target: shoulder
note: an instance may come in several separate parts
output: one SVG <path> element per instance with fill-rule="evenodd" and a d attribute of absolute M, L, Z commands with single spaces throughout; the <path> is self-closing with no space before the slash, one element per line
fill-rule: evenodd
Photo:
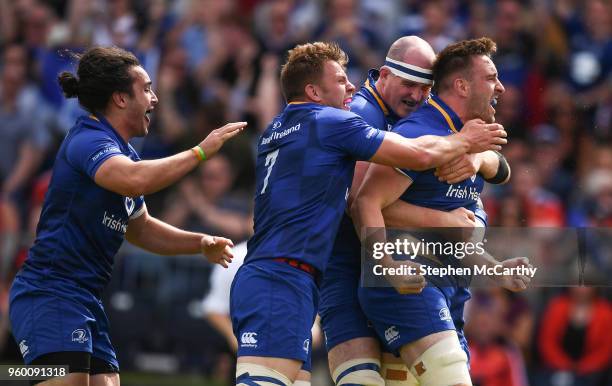
<path fill-rule="evenodd" d="M 87 118 L 80 118 L 69 132 L 66 140 L 72 142 L 93 142 L 101 140 L 106 140 L 116 142 L 109 132 L 96 122 L 94 120 Z"/>
<path fill-rule="evenodd" d="M 385 116 L 383 111 L 379 107 L 375 105 L 369 100 L 362 96 L 356 96 L 353 100 L 351 104 L 351 111 L 359 115 L 370 124 L 375 126 L 379 126 L 385 122 Z"/>
<path fill-rule="evenodd" d="M 358 115 L 353 112 L 332 107 L 326 106 L 321 106 L 317 112 L 317 118 L 321 123 L 326 124 L 336 124 L 344 122 L 348 122 L 356 120 L 363 120 Z"/>
<path fill-rule="evenodd" d="M 417 137 L 425 135 L 442 135 L 445 131 L 443 117 L 429 106 L 425 105 L 409 116 L 402 119 L 396 123 L 392 130 L 406 137 Z"/>

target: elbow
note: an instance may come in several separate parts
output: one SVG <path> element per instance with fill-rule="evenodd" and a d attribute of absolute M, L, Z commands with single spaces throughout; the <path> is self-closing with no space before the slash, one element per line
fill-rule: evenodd
<path fill-rule="evenodd" d="M 146 194 L 147 190 L 148 182 L 136 175 L 129 177 L 125 187 L 124 186 L 124 191 L 122 194 L 128 197 L 138 197 Z"/>

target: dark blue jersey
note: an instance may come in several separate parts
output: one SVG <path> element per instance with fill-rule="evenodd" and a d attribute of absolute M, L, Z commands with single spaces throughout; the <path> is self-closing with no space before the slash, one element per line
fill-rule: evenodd
<path fill-rule="evenodd" d="M 370 125 L 381 130 L 390 131 L 400 118 L 387 106 L 376 88 L 375 84 L 379 76 L 379 71 L 375 69 L 371 69 L 368 73 L 368 77 L 363 85 L 355 95 L 350 106 L 351 112 L 355 113 L 361 117 Z M 350 258 L 359 257 L 361 244 L 355 230 L 352 220 L 349 215 L 345 213 L 344 218 L 340 224 L 334 245 L 332 255 L 332 259 L 339 259 L 338 255 L 345 255 Z"/>
<path fill-rule="evenodd" d="M 390 131 L 399 119 L 399 118 L 385 103 L 375 86 L 379 76 L 379 70 L 372 69 L 368 71 L 368 76 L 364 84 L 355 95 L 351 103 L 351 111 L 362 117 L 369 125 L 382 130 Z"/>
<path fill-rule="evenodd" d="M 440 182 L 434 174 L 434 169 L 418 172 L 406 169 L 397 169 L 412 180 L 412 184 L 400 197 L 404 201 L 418 206 L 447 211 L 462 207 L 475 212 L 477 207 L 484 183 L 484 179 L 478 174 L 456 184 L 448 184 L 444 182 Z M 439 98 L 432 94 L 431 98 L 419 109 L 407 117 L 398 122 L 393 131 L 407 138 L 415 138 L 425 135 L 447 136 L 459 131 L 463 125 L 458 116 Z"/>
<path fill-rule="evenodd" d="M 352 181 L 356 160 L 368 160 L 374 155 L 384 139 L 384 132 L 370 126 L 354 113 L 314 103 L 291 103 L 272 121 L 259 140 L 256 167 L 256 182 L 254 224 L 254 235 L 249 241 L 246 263 L 256 260 L 283 257 L 301 260 L 323 272 L 327 263 Z"/>
<path fill-rule="evenodd" d="M 29 253 L 20 276 L 34 287 L 52 291 L 56 290 L 86 288 L 98 297 L 110 279 L 114 257 L 124 238 L 129 219 L 137 217 L 145 211 L 143 196 L 135 198 L 125 197 L 98 186 L 94 181 L 94 175 L 104 161 L 115 155 L 124 155 L 135 161 L 139 160 L 136 151 L 118 135 L 106 119 L 100 115 L 79 118 L 67 135 L 59 149 L 37 229 L 37 238 Z"/>

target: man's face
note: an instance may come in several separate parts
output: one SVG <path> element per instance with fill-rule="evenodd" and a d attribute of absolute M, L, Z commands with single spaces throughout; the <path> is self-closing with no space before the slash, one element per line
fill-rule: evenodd
<path fill-rule="evenodd" d="M 129 125 L 132 136 L 139 137 L 144 136 L 148 133 L 148 129 L 150 122 L 150 113 L 158 102 L 157 98 L 151 87 L 151 81 L 146 71 L 141 66 L 135 66 L 130 70 L 131 74 L 134 79 L 132 86 L 132 96 L 128 98 L 127 112 Z"/>
<path fill-rule="evenodd" d="M 386 104 L 400 117 L 405 117 L 417 110 L 428 97 L 431 89 L 431 85 L 417 82 L 405 79 L 393 74 L 387 69 L 382 67 L 380 75 L 383 81 L 383 87 L 381 91 L 381 95 Z"/>
<path fill-rule="evenodd" d="M 17 86 L 26 79 L 26 52 L 24 48 L 20 46 L 14 45 L 9 47 L 4 51 L 2 74 L 2 79 L 9 85 Z"/>
<path fill-rule="evenodd" d="M 469 84 L 469 89 L 466 104 L 467 115 L 469 119 L 479 118 L 488 123 L 495 122 L 495 110 L 493 107 L 497 102 L 497 98 L 504 93 L 505 89 L 499 80 L 496 68 L 491 59 L 486 54 L 472 58 L 471 79 L 468 80 Z"/>
<path fill-rule="evenodd" d="M 324 65 L 323 72 L 317 88 L 318 94 L 321 99 L 321 104 L 346 110 L 349 110 L 349 105 L 352 99 L 355 89 L 354 85 L 349 81 L 343 68 L 336 61 L 327 61 Z"/>

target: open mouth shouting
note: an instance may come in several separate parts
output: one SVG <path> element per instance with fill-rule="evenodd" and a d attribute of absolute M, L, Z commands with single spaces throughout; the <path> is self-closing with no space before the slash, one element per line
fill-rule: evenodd
<path fill-rule="evenodd" d="M 147 122 L 147 124 L 150 123 L 151 119 L 151 115 L 154 108 L 153 107 L 147 110 L 146 111 L 144 115 L 145 119 Z"/>
<path fill-rule="evenodd" d="M 350 104 L 352 100 L 352 97 L 348 97 L 343 100 L 343 107 L 345 110 L 349 110 L 350 108 Z"/>
<path fill-rule="evenodd" d="M 490 103 L 489 103 L 493 112 L 494 115 L 496 111 L 494 107 L 497 105 L 498 101 L 498 99 L 499 95 L 495 95 L 490 101 Z"/>

